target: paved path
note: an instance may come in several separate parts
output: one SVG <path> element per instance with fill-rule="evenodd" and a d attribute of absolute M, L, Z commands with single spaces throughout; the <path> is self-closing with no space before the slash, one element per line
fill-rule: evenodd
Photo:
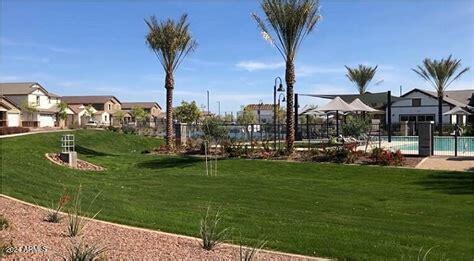
<path fill-rule="evenodd" d="M 67 129 L 52 129 L 48 130 L 35 130 L 28 132 L 12 134 L 5 135 L 1 135 L 0 138 L 0 139 L 4 138 L 7 138 L 21 136 L 29 135 L 43 133 L 61 132 L 68 132 L 73 131 L 75 130 Z"/>
<path fill-rule="evenodd" d="M 426 158 L 417 165 L 416 168 L 421 169 L 443 170 L 462 171 L 470 171 L 474 172 L 474 157 L 461 157 L 439 156 L 433 156 Z"/>

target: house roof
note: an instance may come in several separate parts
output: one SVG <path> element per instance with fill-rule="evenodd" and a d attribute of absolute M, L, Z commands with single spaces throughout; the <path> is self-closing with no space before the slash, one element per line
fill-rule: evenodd
<path fill-rule="evenodd" d="M 451 104 L 450 105 L 463 107 L 469 105 L 471 106 L 474 105 L 474 89 L 469 89 L 467 90 L 463 90 L 445 91 L 444 94 L 443 100 L 447 103 Z M 434 98 L 437 98 L 437 93 L 433 91 L 429 91 L 416 88 L 412 90 L 401 96 L 404 97 L 412 93 L 417 91 L 425 94 Z"/>
<path fill-rule="evenodd" d="M 18 82 L 14 83 L 0 83 L 0 95 L 25 95 L 29 94 L 38 89 L 42 91 L 47 95 L 51 95 L 47 90 L 38 83 L 36 82 Z"/>
<path fill-rule="evenodd" d="M 106 102 L 110 100 L 114 100 L 120 104 L 121 104 L 119 100 L 114 96 L 108 95 L 104 96 L 62 96 L 60 99 L 68 104 L 101 104 Z"/>
<path fill-rule="evenodd" d="M 124 110 L 135 108 L 133 107 L 138 107 L 146 109 L 150 109 L 155 106 L 156 106 L 160 109 L 162 109 L 160 105 L 156 102 L 122 102 L 121 105 L 122 109 L 126 109 Z"/>
<path fill-rule="evenodd" d="M 75 113 L 76 114 L 80 113 L 81 111 L 85 109 L 85 106 L 81 104 L 75 104 L 71 105 L 68 105 L 69 109 Z"/>
<path fill-rule="evenodd" d="M 14 102 L 7 97 L 5 96 L 0 96 L 0 101 L 3 100 L 7 102 L 8 104 L 9 105 L 10 105 L 19 110 L 21 110 L 21 108 Z"/>
<path fill-rule="evenodd" d="M 245 108 L 253 110 L 272 110 L 274 109 L 274 105 L 272 104 L 249 104 L 245 106 Z"/>

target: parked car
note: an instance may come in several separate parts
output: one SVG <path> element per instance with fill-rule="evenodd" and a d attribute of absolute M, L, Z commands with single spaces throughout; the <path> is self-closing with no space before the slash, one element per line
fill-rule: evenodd
<path fill-rule="evenodd" d="M 93 121 L 92 119 L 88 121 L 85 125 L 85 126 L 90 127 L 98 127 L 99 125 L 98 121 L 94 120 Z"/>

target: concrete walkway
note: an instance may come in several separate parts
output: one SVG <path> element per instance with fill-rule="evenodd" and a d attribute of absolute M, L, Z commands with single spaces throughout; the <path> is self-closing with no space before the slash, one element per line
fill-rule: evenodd
<path fill-rule="evenodd" d="M 433 157 L 428 157 L 421 161 L 416 167 L 418 169 L 443 170 L 460 171 L 469 171 L 474 172 L 474 157 L 463 157 L 441 156 L 431 156 Z"/>
<path fill-rule="evenodd" d="M 68 132 L 73 131 L 75 130 L 67 129 L 49 129 L 47 130 L 33 130 L 29 132 L 12 134 L 5 135 L 1 135 L 0 138 L 0 139 L 5 138 L 9 138 L 13 137 L 29 135 L 36 134 L 45 133 L 62 132 Z"/>

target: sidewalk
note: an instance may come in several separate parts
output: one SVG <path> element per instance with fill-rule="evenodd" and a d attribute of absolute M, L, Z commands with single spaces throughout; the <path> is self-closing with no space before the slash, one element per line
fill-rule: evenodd
<path fill-rule="evenodd" d="M 75 130 L 67 129 L 50 129 L 48 130 L 34 130 L 29 132 L 12 134 L 4 135 L 0 135 L 0 139 L 5 138 L 7 138 L 21 136 L 29 135 L 43 133 L 63 132 L 68 132 L 73 131 Z"/>
<path fill-rule="evenodd" d="M 457 171 L 469 171 L 474 172 L 474 157 L 463 157 L 441 156 L 433 156 L 431 157 L 427 157 L 416 166 L 417 169 L 446 170 Z"/>

